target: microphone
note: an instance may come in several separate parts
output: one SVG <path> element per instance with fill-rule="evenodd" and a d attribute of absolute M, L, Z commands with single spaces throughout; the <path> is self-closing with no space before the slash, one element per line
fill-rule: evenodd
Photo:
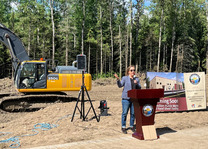
<path fill-rule="evenodd" d="M 134 89 L 138 89 L 138 84 L 137 83 L 133 83 L 134 85 Z M 136 75 L 134 75 L 133 78 L 133 80 L 136 80 Z"/>

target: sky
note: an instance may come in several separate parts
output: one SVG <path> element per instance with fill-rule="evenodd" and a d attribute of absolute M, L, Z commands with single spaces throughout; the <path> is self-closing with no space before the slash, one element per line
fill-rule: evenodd
<path fill-rule="evenodd" d="M 170 72 L 172 73 L 158 72 L 147 72 L 147 77 L 151 78 L 150 79 L 150 81 L 156 76 L 163 77 L 164 78 L 176 80 L 182 82 L 184 82 L 184 77 L 183 73 L 178 73 Z"/>
<path fill-rule="evenodd" d="M 145 6 L 149 6 L 151 2 L 151 0 L 144 0 L 144 4 Z M 133 0 L 133 3 L 136 4 L 136 0 Z"/>
<path fill-rule="evenodd" d="M 151 0 L 144 0 L 144 6 L 146 7 L 150 6 L 151 2 Z M 145 15 L 149 15 L 149 11 L 148 10 L 144 8 L 144 13 Z M 137 8 L 133 8 L 133 13 L 135 14 L 137 10 L 135 9 Z M 136 0 L 133 0 L 133 3 L 136 4 L 137 3 Z M 128 1 L 129 3 L 129 0 L 125 0 Z"/>
<path fill-rule="evenodd" d="M 151 0 L 145 0 L 144 6 L 145 5 L 146 6 L 150 6 L 151 2 Z"/>
<path fill-rule="evenodd" d="M 151 0 L 144 0 L 144 5 L 146 6 L 150 6 L 151 2 Z M 16 9 L 18 3 L 12 2 L 11 4 L 12 8 Z M 136 4 L 136 0 L 133 0 L 133 3 Z M 130 0 L 125 0 L 128 1 Z"/>

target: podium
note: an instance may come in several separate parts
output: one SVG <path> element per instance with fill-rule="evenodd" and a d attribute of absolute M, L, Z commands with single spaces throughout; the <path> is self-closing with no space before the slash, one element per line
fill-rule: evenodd
<path fill-rule="evenodd" d="M 128 97 L 132 98 L 130 100 L 133 102 L 135 115 L 136 121 L 136 131 L 131 135 L 134 137 L 141 140 L 151 140 L 159 138 L 157 135 L 154 124 L 155 113 L 156 109 L 157 102 L 159 102 L 160 98 L 163 97 L 164 97 L 164 89 L 135 89 L 128 91 Z"/>

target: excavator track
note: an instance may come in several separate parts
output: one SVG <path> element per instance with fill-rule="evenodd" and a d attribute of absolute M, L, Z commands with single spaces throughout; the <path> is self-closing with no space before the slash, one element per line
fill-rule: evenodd
<path fill-rule="evenodd" d="M 0 108 L 5 111 L 10 112 L 19 112 L 32 111 L 36 111 L 49 105 L 52 104 L 60 102 L 70 102 L 78 99 L 65 94 L 56 93 L 44 94 L 30 94 L 24 95 L 26 94 L 20 94 L 4 93 L 0 93 Z"/>

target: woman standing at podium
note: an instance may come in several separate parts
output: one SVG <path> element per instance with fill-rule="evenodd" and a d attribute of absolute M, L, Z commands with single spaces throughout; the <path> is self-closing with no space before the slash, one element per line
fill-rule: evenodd
<path fill-rule="evenodd" d="M 141 87 L 140 82 L 139 84 L 139 80 L 136 76 L 135 78 L 135 67 L 133 66 L 129 66 L 126 71 L 125 76 L 123 76 L 121 80 L 119 78 L 117 74 L 114 74 L 114 75 L 117 79 L 117 84 L 119 88 L 123 87 L 122 98 L 122 115 L 121 120 L 122 128 L 121 128 L 123 133 L 126 134 L 127 134 L 126 124 L 126 120 L 129 109 L 130 109 L 130 129 L 134 132 L 135 130 L 133 126 L 134 126 L 134 119 L 135 121 L 134 110 L 133 104 L 130 100 L 130 99 L 127 94 L 128 91 L 134 89 L 140 89 Z"/>

